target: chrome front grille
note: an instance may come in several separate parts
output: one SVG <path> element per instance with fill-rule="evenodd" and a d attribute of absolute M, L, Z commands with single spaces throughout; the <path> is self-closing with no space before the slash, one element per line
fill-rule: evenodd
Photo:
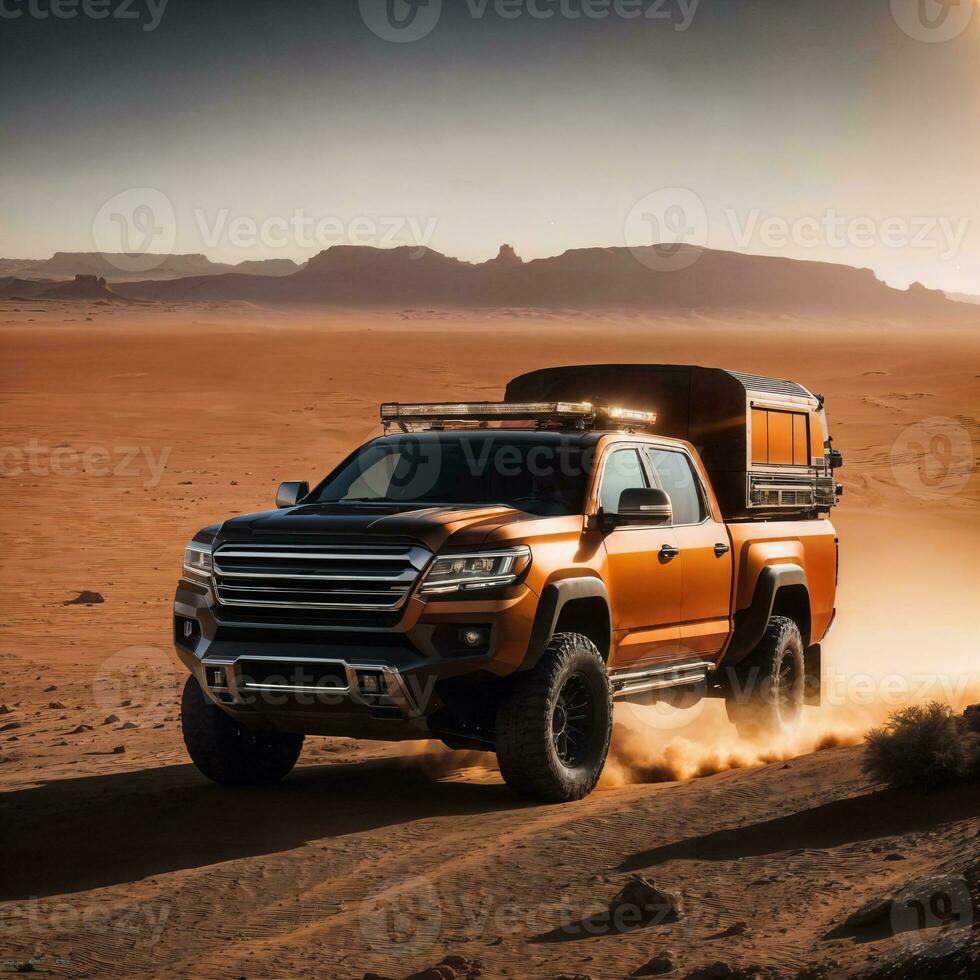
<path fill-rule="evenodd" d="M 431 555 L 426 549 L 414 546 L 235 544 L 219 546 L 213 555 L 213 582 L 218 602 L 226 606 L 321 610 L 374 610 L 385 612 L 397 611 L 404 603 Z"/>

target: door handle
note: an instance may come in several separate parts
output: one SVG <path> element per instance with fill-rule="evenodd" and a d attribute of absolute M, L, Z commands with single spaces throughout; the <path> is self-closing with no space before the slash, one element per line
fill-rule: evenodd
<path fill-rule="evenodd" d="M 680 555 L 680 550 L 673 546 L 667 544 L 663 544 L 659 552 L 660 561 L 665 563 Z"/>
<path fill-rule="evenodd" d="M 721 557 L 728 553 L 730 549 L 728 544 L 721 543 L 716 543 L 714 546 L 714 553 L 716 557 Z"/>

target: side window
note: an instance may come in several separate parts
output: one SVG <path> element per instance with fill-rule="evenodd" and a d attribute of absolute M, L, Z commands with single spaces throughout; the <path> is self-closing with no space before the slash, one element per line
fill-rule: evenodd
<path fill-rule="evenodd" d="M 652 449 L 649 452 L 651 461 L 661 487 L 667 494 L 671 501 L 674 525 L 687 525 L 700 523 L 706 515 L 707 511 L 696 475 L 686 454 L 675 451 Z"/>
<path fill-rule="evenodd" d="M 601 479 L 599 498 L 599 504 L 604 512 L 614 513 L 618 511 L 620 496 L 625 489 L 645 488 L 649 486 L 643 469 L 638 451 L 634 449 L 623 449 L 612 452 L 605 462 Z"/>
<path fill-rule="evenodd" d="M 752 462 L 760 464 L 798 465 L 810 465 L 810 450 L 808 436 L 810 419 L 803 413 L 753 408 L 751 416 L 752 430 Z"/>

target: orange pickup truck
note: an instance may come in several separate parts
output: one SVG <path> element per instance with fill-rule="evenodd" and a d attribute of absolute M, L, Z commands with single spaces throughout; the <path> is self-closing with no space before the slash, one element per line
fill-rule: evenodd
<path fill-rule="evenodd" d="M 383 435 L 354 451 L 311 491 L 306 482 L 282 484 L 274 511 L 230 519 L 200 531 L 187 548 L 174 608 L 174 647 L 188 669 L 181 719 L 188 753 L 204 774 L 220 783 L 275 783 L 293 768 L 306 735 L 338 735 L 386 740 L 438 738 L 450 746 L 495 750 L 505 781 L 521 795 L 552 801 L 580 799 L 594 788 L 607 757 L 615 700 L 721 697 L 739 730 L 780 732 L 794 728 L 806 703 L 820 703 L 820 643 L 834 624 L 839 542 L 827 515 L 841 493 L 833 472 L 842 462 L 827 432 L 822 398 L 791 382 L 714 369 L 672 365 L 591 365 L 538 371 L 511 381 L 502 402 L 382 405 Z"/>

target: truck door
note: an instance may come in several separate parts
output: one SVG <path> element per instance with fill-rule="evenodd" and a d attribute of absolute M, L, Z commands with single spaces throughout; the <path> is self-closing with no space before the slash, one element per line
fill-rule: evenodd
<path fill-rule="evenodd" d="M 657 481 L 671 499 L 675 534 L 680 554 L 676 563 L 681 573 L 680 641 L 685 653 L 710 659 L 721 651 L 729 635 L 732 579 L 732 560 L 728 530 L 723 523 L 715 520 L 709 510 L 700 478 L 686 451 L 650 447 L 647 451 Z"/>
<path fill-rule="evenodd" d="M 677 544 L 674 530 L 669 527 L 628 526 L 612 529 L 604 537 L 608 566 L 608 588 L 614 632 L 618 645 L 611 658 L 610 667 L 616 668 L 656 659 L 670 659 L 677 656 L 680 634 L 678 623 L 681 612 L 681 577 L 677 556 Z M 603 457 L 598 494 L 598 507 L 608 513 L 616 513 L 621 493 L 626 489 L 651 487 L 638 447 L 617 447 Z"/>

